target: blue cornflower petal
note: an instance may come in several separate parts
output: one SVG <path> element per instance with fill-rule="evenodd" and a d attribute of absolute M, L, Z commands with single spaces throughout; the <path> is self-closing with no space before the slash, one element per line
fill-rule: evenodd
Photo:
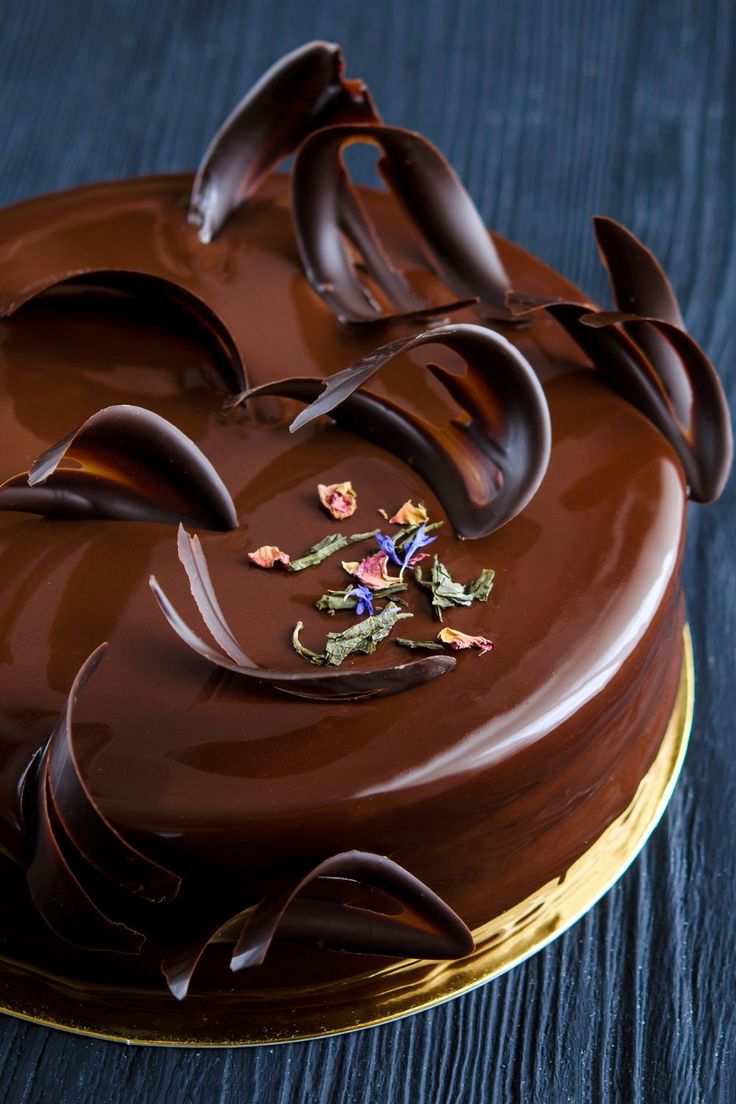
<path fill-rule="evenodd" d="M 357 616 L 361 616 L 367 610 L 370 616 L 374 616 L 373 597 L 373 592 L 363 584 L 362 584 L 347 591 L 347 596 L 357 596 L 356 609 Z"/>
<path fill-rule="evenodd" d="M 414 555 L 422 548 L 432 543 L 436 538 L 427 534 L 426 529 L 426 525 L 422 524 L 419 528 L 407 547 L 403 562 L 401 562 L 401 569 L 402 573 L 409 564 Z"/>
<path fill-rule="evenodd" d="M 380 532 L 376 534 L 376 540 L 382 551 L 386 554 L 390 561 L 399 566 L 403 563 L 396 550 L 393 538 Z"/>

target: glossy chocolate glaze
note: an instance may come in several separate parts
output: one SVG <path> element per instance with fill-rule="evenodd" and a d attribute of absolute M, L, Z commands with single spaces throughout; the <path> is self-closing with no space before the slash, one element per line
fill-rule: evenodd
<path fill-rule="evenodd" d="M 239 911 L 287 888 L 312 867 L 339 852 L 355 850 L 390 856 L 442 897 L 472 929 L 565 870 L 628 804 L 658 747 L 672 707 L 680 668 L 683 613 L 678 580 L 686 511 L 683 473 L 671 446 L 641 414 L 597 379 L 578 347 L 552 318 L 539 317 L 527 329 L 501 328 L 543 379 L 554 436 L 549 467 L 538 493 L 517 517 L 487 538 L 460 542 L 448 527 L 434 546 L 455 577 L 465 580 L 492 566 L 497 578 L 489 604 L 454 611 L 448 624 L 495 640 L 491 656 L 459 655 L 456 670 L 403 694 L 366 702 L 309 702 L 278 695 L 215 668 L 172 635 L 147 585 L 152 572 L 181 611 L 196 616 L 170 525 L 131 521 L 53 521 L 22 513 L 0 512 L 0 840 L 8 854 L 26 862 L 33 805 L 18 796 L 24 772 L 53 729 L 79 667 L 103 640 L 110 648 L 74 712 L 74 745 L 86 784 L 103 816 L 131 845 L 183 878 L 181 893 L 165 905 L 129 899 L 100 874 L 87 879 L 97 903 L 148 937 L 139 956 L 84 951 L 53 936 L 34 911 L 19 866 L 3 861 L 7 905 L 1 923 L 5 957 L 94 985 L 161 988 L 160 961 Z M 296 555 L 334 528 L 317 503 L 316 484 L 351 479 L 361 499 L 351 530 L 370 529 L 408 498 L 425 501 L 433 518 L 445 517 L 433 490 L 402 460 L 330 423 L 287 432 L 298 406 L 269 396 L 242 410 L 223 411 L 223 336 L 216 326 L 176 327 L 153 288 L 180 287 L 223 319 L 253 386 L 284 376 L 324 377 L 363 357 L 375 346 L 375 333 L 341 327 L 301 273 L 283 178 L 272 178 L 207 247 L 184 219 L 190 176 L 96 186 L 0 211 L 0 303 L 25 306 L 0 324 L 0 478 L 9 478 L 102 407 L 126 402 L 148 408 L 184 431 L 213 464 L 235 501 L 238 529 L 200 535 L 224 612 L 246 654 L 265 667 L 299 670 L 289 634 L 299 618 L 311 640 L 350 623 L 351 614 L 318 614 L 312 604 L 325 589 L 346 584 L 337 557 L 297 575 L 248 567 L 246 550 L 271 542 Z M 234 976 L 217 950 L 204 956 L 193 986 L 259 994 L 294 984 L 337 984 L 382 961 L 276 940 L 264 965 Z M 371 381 L 372 390 L 438 422 L 459 413 L 419 349 Z M 362 201 L 419 296 L 439 303 L 443 293 L 387 199 L 367 192 Z M 512 284 L 538 296 L 579 299 L 578 291 L 517 247 L 496 240 Z M 67 284 L 34 299 L 33 295 L 77 272 L 117 268 L 147 273 L 146 299 Z M 427 605 L 413 599 L 412 637 L 427 638 L 438 631 Z M 374 656 L 348 662 L 357 670 L 405 660 L 389 639 Z M 433 346 L 430 358 L 448 371 L 457 365 L 452 351 Z M 417 327 L 396 324 L 389 336 L 409 336 Z"/>

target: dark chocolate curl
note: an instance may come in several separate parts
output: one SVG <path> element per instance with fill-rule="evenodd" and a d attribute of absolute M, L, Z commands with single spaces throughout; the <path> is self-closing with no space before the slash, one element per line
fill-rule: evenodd
<path fill-rule="evenodd" d="M 179 891 L 181 880 L 178 875 L 148 858 L 126 841 L 101 812 L 90 792 L 79 768 L 72 739 L 73 715 L 78 699 L 106 653 L 107 645 L 103 643 L 90 655 L 77 674 L 58 722 L 44 753 L 47 762 L 49 795 L 59 822 L 66 835 L 84 860 L 115 884 L 129 892 L 152 902 L 161 902 L 173 899 Z"/>
<path fill-rule="evenodd" d="M 26 303 L 44 293 L 60 287 L 104 289 L 159 302 L 168 309 L 173 308 L 179 313 L 173 323 L 180 328 L 189 327 L 201 334 L 211 351 L 214 363 L 223 382 L 229 391 L 237 393 L 247 385 L 242 357 L 227 327 L 212 307 L 193 292 L 167 278 L 143 271 L 99 266 L 114 260 L 108 253 L 109 247 L 103 241 L 98 245 L 95 238 L 80 241 L 78 255 L 70 256 L 67 266 L 61 271 L 49 260 L 44 265 L 43 249 L 46 235 L 39 233 L 25 251 L 24 261 L 29 270 L 36 268 L 46 274 L 25 284 L 21 292 L 10 297 L 0 297 L 0 317 L 9 316 Z M 34 265 L 33 251 L 39 253 Z"/>
<path fill-rule="evenodd" d="M 255 191 L 261 182 L 280 161 L 294 151 L 310 132 L 337 122 L 380 122 L 368 89 L 361 80 L 345 80 L 343 54 L 338 44 L 314 40 L 278 60 L 260 79 L 225 121 L 211 142 L 196 174 L 190 201 L 189 221 L 199 227 L 199 239 L 206 244 L 217 235 L 230 214 Z"/>
<path fill-rule="evenodd" d="M 533 497 L 546 471 L 551 448 L 551 430 L 547 403 L 535 373 L 522 354 L 500 335 L 481 326 L 459 325 L 442 327 L 385 345 L 325 381 L 305 378 L 284 379 L 252 389 L 244 398 L 268 394 L 287 396 L 312 404 L 292 422 L 292 432 L 326 413 L 351 431 L 375 441 L 412 465 L 428 482 L 441 501 L 458 536 L 468 538 L 486 536 L 516 516 Z M 465 419 L 453 419 L 448 426 L 434 426 L 389 400 L 359 389 L 387 364 L 415 348 L 434 344 L 445 345 L 465 359 L 468 371 L 460 377 L 430 365 L 430 369 L 469 416 Z"/>
<path fill-rule="evenodd" d="M 615 220 L 599 216 L 592 219 L 601 259 L 607 270 L 615 303 L 621 312 L 660 319 L 683 331 L 685 326 L 675 294 L 664 271 L 653 253 L 634 235 Z M 633 328 L 624 323 L 624 328 L 629 332 L 656 369 L 670 396 L 674 408 L 681 421 L 687 421 L 690 410 L 690 391 L 683 377 L 679 357 L 669 342 L 652 327 Z"/>
<path fill-rule="evenodd" d="M 476 208 L 451 165 L 429 141 L 417 133 L 400 128 L 375 125 L 329 127 L 309 136 L 298 150 L 292 173 L 292 213 L 302 261 L 310 283 L 343 323 L 362 323 L 386 320 L 420 310 L 423 304 L 388 259 L 376 234 L 351 187 L 342 158 L 343 147 L 356 141 L 375 145 L 383 152 L 378 167 L 418 238 L 430 265 L 452 293 L 463 300 L 480 299 L 479 309 L 486 316 L 511 320 L 504 301 L 510 284 L 502 262 Z M 342 237 L 347 236 L 362 255 L 368 271 L 392 304 L 393 310 L 385 314 L 368 288 L 361 282 Z"/>
<path fill-rule="evenodd" d="M 59 519 L 82 519 L 101 518 L 178 524 L 182 519 L 206 529 L 229 530 L 237 527 L 237 517 L 231 496 L 214 467 L 192 440 L 164 418 L 144 408 L 127 405 L 106 407 L 93 415 L 74 432 L 38 457 L 29 471 L 13 477 L 0 486 L 0 509 L 25 511 Z"/>
<path fill-rule="evenodd" d="M 221 610 L 199 540 L 179 528 L 178 553 L 187 574 L 192 594 L 203 621 L 217 647 L 213 647 L 194 632 L 177 611 L 153 575 L 149 581 L 153 593 L 170 627 L 188 647 L 213 664 L 281 692 L 311 700 L 357 700 L 394 694 L 424 683 L 454 668 L 456 661 L 452 656 L 433 655 L 417 661 L 382 668 L 316 669 L 288 672 L 259 667 L 240 647 Z"/>
<path fill-rule="evenodd" d="M 680 372 L 685 378 L 691 398 L 689 419 L 683 425 L 665 378 L 666 396 L 664 414 L 670 431 L 667 435 L 673 443 L 682 461 L 690 491 L 690 497 L 701 503 L 712 502 L 720 496 L 727 480 L 733 458 L 733 436 L 728 403 L 716 370 L 702 349 L 686 331 L 664 319 L 612 312 L 597 312 L 580 317 L 581 325 L 604 330 L 624 324 L 641 350 L 652 345 L 645 336 L 653 332 L 667 345 L 680 367 Z M 658 374 L 662 379 L 661 360 L 651 361 L 657 366 Z"/>
<path fill-rule="evenodd" d="M 229 920 L 215 931 L 177 955 L 169 956 L 161 966 L 172 995 L 181 1000 L 186 996 L 196 967 L 206 949 L 214 939 L 239 926 L 229 967 L 235 972 L 259 965 L 264 961 L 275 937 L 314 942 L 333 950 L 390 957 L 407 957 L 439 960 L 456 959 L 473 952 L 474 946 L 472 933 L 449 905 L 417 878 L 387 857 L 358 850 L 338 854 L 318 864 L 293 884 L 264 898 L 255 908 Z M 385 891 L 401 908 L 399 915 L 391 915 L 326 899 L 305 899 L 301 896 L 306 888 L 318 879 L 348 880 L 364 886 Z"/>
<path fill-rule="evenodd" d="M 719 497 L 727 480 L 733 458 L 733 438 L 728 404 L 717 372 L 703 351 L 690 335 L 668 320 L 614 311 L 602 311 L 589 301 L 549 300 L 513 292 L 507 298 L 510 307 L 522 318 L 543 310 L 552 315 L 589 356 L 597 371 L 610 387 L 646 415 L 672 445 L 682 465 L 691 500 L 707 503 Z M 651 332 L 671 350 L 666 362 L 661 357 L 651 360 L 644 349 L 653 347 L 641 336 Z M 689 412 L 685 419 L 679 416 L 684 404 Z M 676 363 L 677 385 L 672 384 Z"/>
<path fill-rule="evenodd" d="M 48 791 L 48 758 L 44 757 L 40 764 L 37 787 L 35 848 L 27 873 L 27 882 L 31 897 L 38 911 L 48 925 L 59 937 L 72 944 L 94 950 L 114 951 L 120 953 L 138 953 L 145 940 L 144 935 L 122 923 L 115 922 L 103 913 L 89 896 L 70 867 L 61 848 L 58 828 L 55 824 Z"/>

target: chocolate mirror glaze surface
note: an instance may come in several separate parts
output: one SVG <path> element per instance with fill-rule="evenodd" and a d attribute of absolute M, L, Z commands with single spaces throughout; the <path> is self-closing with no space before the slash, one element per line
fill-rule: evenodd
<path fill-rule="evenodd" d="M 186 620 L 196 625 L 196 613 L 170 524 L 137 521 L 53 520 L 19 512 L 0 512 L 0 840 L 6 905 L 0 924 L 4 957 L 87 983 L 165 991 L 160 964 L 239 912 L 287 889 L 331 856 L 353 850 L 390 857 L 441 897 L 472 930 L 564 871 L 629 803 L 654 757 L 671 712 L 680 670 L 683 612 L 678 573 L 684 538 L 686 489 L 675 451 L 645 417 L 601 382 L 578 347 L 552 317 L 538 316 L 527 328 L 497 327 L 535 368 L 544 387 L 553 430 L 549 465 L 540 489 L 519 515 L 489 537 L 461 542 L 446 523 L 432 549 L 463 583 L 490 566 L 497 574 L 489 603 L 448 611 L 445 624 L 495 641 L 491 655 L 459 654 L 454 671 L 400 694 L 363 702 L 305 702 L 238 678 L 191 651 L 171 632 L 148 586 L 152 573 Z M 352 613 L 320 614 L 313 604 L 325 590 L 348 585 L 339 554 L 299 574 L 261 570 L 248 563 L 247 551 L 269 543 L 296 557 L 328 533 L 370 531 L 408 499 L 425 502 L 432 520 L 447 519 L 432 488 L 403 460 L 326 420 L 288 432 L 300 404 L 271 396 L 225 411 L 221 339 L 200 313 L 180 327 L 158 294 L 135 295 L 135 284 L 67 282 L 82 271 L 134 268 L 205 303 L 225 325 L 252 387 L 283 377 L 325 377 L 362 358 L 376 346 L 375 333 L 341 327 L 301 273 L 283 177 L 272 177 L 206 247 L 185 219 L 191 176 L 172 176 L 93 186 L 0 211 L 0 299 L 10 316 L 0 322 L 0 480 L 11 477 L 104 406 L 144 406 L 186 433 L 213 466 L 233 499 L 239 527 L 229 532 L 198 531 L 216 593 L 234 636 L 254 663 L 279 670 L 309 669 L 291 647 L 291 631 L 300 619 L 310 648 L 354 622 Z M 65 858 L 104 913 L 147 937 L 138 955 L 86 951 L 52 934 L 31 903 L 23 873 L 39 812 L 30 778 L 84 660 L 105 640 L 108 650 L 75 706 L 72 739 L 84 784 L 106 822 L 136 850 L 183 880 L 175 899 L 156 904 L 122 892 L 62 839 Z M 232 975 L 217 948 L 205 953 L 192 987 L 253 992 L 356 978 L 381 960 L 296 943 L 277 937 L 263 966 Z M 461 365 L 452 350 L 431 345 L 396 360 L 370 381 L 370 390 L 438 423 L 462 413 L 425 364 L 456 371 Z M 360 199 L 419 296 L 439 303 L 442 291 L 387 197 L 365 190 Z M 539 297 L 579 300 L 579 291 L 518 247 L 494 239 L 511 284 Z M 316 486 L 349 480 L 359 493 L 358 513 L 334 523 L 319 505 Z M 414 592 L 401 634 L 423 641 L 440 629 L 424 596 Z M 407 661 L 389 637 L 372 656 L 351 657 L 344 667 L 366 670 Z M 379 891 L 356 885 L 341 906 Z M 417 327 L 396 323 L 387 337 L 409 337 Z M 317 897 L 341 888 L 314 883 Z M 478 322 L 470 309 L 452 321 Z"/>

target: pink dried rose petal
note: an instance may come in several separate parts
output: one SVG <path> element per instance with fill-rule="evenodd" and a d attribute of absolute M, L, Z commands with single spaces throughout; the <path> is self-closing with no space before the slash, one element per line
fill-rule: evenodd
<path fill-rule="evenodd" d="M 391 523 L 403 525 L 417 525 L 425 523 L 429 520 L 429 515 L 425 507 L 422 503 L 415 505 L 411 500 L 407 500 L 393 516 L 389 519 Z"/>
<path fill-rule="evenodd" d="M 388 574 L 388 558 L 385 552 L 377 552 L 359 561 L 349 562 L 343 561 L 342 566 L 348 573 L 357 577 L 360 582 L 372 589 L 377 590 L 400 582 L 398 576 L 392 576 Z"/>
<path fill-rule="evenodd" d="M 407 566 L 412 567 L 419 563 L 423 560 L 429 558 L 429 553 L 420 552 L 412 556 Z"/>
<path fill-rule="evenodd" d="M 318 493 L 321 504 L 336 520 L 343 520 L 353 515 L 357 508 L 357 494 L 350 481 L 330 485 L 318 484 Z"/>
<path fill-rule="evenodd" d="M 291 561 L 289 555 L 282 551 L 277 546 L 269 545 L 265 545 L 252 552 L 247 553 L 248 557 L 252 563 L 262 568 L 271 569 L 277 564 L 289 565 Z"/>
<path fill-rule="evenodd" d="M 494 647 L 493 642 L 482 636 L 473 636 L 449 627 L 445 627 L 439 633 L 437 639 L 443 643 L 448 645 L 454 650 L 462 650 L 472 648 L 478 648 L 481 655 L 491 651 Z"/>

